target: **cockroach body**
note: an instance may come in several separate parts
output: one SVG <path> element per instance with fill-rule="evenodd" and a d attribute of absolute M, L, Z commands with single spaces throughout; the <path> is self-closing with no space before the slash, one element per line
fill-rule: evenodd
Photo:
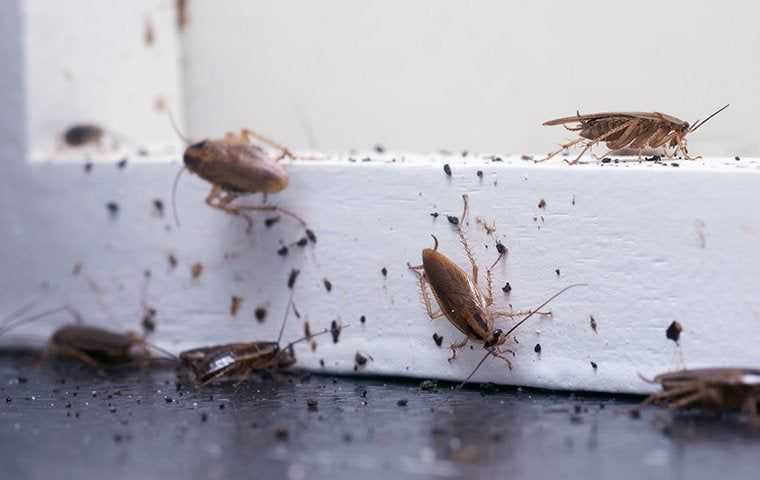
<path fill-rule="evenodd" d="M 70 324 L 57 329 L 53 334 L 49 342 L 48 355 L 76 358 L 87 364 L 95 367 L 99 366 L 116 365 L 148 360 L 152 355 L 143 337 L 131 332 L 125 333 L 119 333 L 93 326 Z"/>
<path fill-rule="evenodd" d="M 502 347 L 507 341 L 511 332 L 534 314 L 549 315 L 551 313 L 539 311 L 559 293 L 538 308 L 526 312 L 497 310 L 492 308 L 493 300 L 491 271 L 493 264 L 486 272 L 487 285 L 486 294 L 482 293 L 478 285 L 478 267 L 462 229 L 463 221 L 467 211 L 467 197 L 463 196 L 465 203 L 465 208 L 457 230 L 461 241 L 472 268 L 472 276 L 468 277 L 466 273 L 446 256 L 437 251 L 438 243 L 437 238 L 433 236 L 435 243 L 433 249 L 427 248 L 422 251 L 422 265 L 414 266 L 408 264 L 409 269 L 418 275 L 422 299 L 429 317 L 435 319 L 445 317 L 465 336 L 463 340 L 450 345 L 452 354 L 448 361 L 455 360 L 457 350 L 464 348 L 469 340 L 482 343 L 488 354 L 503 359 L 511 370 L 511 361 L 502 354 L 515 352 Z M 494 328 L 495 319 L 501 317 L 511 318 L 520 315 L 526 315 L 520 322 L 507 332 L 499 328 Z M 428 291 L 428 286 L 441 309 L 435 312 Z M 506 253 L 501 253 L 494 264 Z"/>
<path fill-rule="evenodd" d="M 187 169 L 212 184 L 212 188 L 205 200 L 208 205 L 230 214 L 242 216 L 248 223 L 248 229 L 252 228 L 252 221 L 245 211 L 260 211 L 277 212 L 295 219 L 303 226 L 307 226 L 305 221 L 295 214 L 278 206 L 270 205 L 244 206 L 232 205 L 242 195 L 260 193 L 265 195 L 282 191 L 287 187 L 289 178 L 286 169 L 278 162 L 286 157 L 295 158 L 288 149 L 265 138 L 250 130 L 244 129 L 238 134 L 229 133 L 221 140 L 208 139 L 188 145 L 183 155 L 184 168 L 180 170 L 175 180 L 172 193 L 173 205 L 178 181 L 182 172 Z M 257 140 L 275 148 L 281 152 L 279 156 L 274 156 L 251 141 Z M 174 211 L 175 221 L 179 224 L 175 205 Z"/>
<path fill-rule="evenodd" d="M 658 375 L 652 380 L 643 379 L 651 383 L 656 383 L 662 385 L 662 391 L 651 395 L 641 404 L 660 404 L 672 409 L 687 408 L 693 406 L 701 406 L 708 409 L 721 410 L 740 410 L 750 415 L 754 421 L 760 420 L 760 369 L 752 368 L 718 368 L 687 369 Z"/>
<path fill-rule="evenodd" d="M 685 160 L 701 158 L 689 156 L 686 144 L 686 136 L 693 132 L 727 107 L 727 104 L 703 121 L 698 121 L 692 126 L 687 122 L 666 114 L 655 112 L 610 112 L 570 116 L 544 122 L 544 126 L 564 125 L 569 131 L 578 132 L 579 138 L 561 145 L 560 149 L 547 155 L 542 161 L 548 160 L 564 150 L 580 143 L 584 148 L 575 160 L 569 163 L 576 164 L 584 153 L 598 143 L 605 143 L 611 153 L 625 149 L 638 152 L 639 156 L 647 149 L 664 148 L 667 158 L 681 154 Z"/>
<path fill-rule="evenodd" d="M 191 370 L 197 383 L 203 385 L 222 377 L 246 378 L 252 370 L 285 369 L 290 367 L 296 363 L 296 359 L 292 344 L 282 350 L 278 342 L 244 342 L 198 348 L 182 352 L 179 357 L 183 366 Z"/>

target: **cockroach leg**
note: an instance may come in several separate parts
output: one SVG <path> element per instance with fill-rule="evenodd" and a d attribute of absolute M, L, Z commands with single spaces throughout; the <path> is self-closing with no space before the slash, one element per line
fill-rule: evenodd
<path fill-rule="evenodd" d="M 699 388 L 696 392 L 671 403 L 668 406 L 668 408 L 673 409 L 677 409 L 684 408 L 700 401 L 706 397 L 706 392 L 703 388 Z"/>
<path fill-rule="evenodd" d="M 277 160 L 280 160 L 285 157 L 292 158 L 296 157 L 285 147 L 249 129 L 242 129 L 241 132 L 241 137 L 245 138 L 248 142 L 249 140 L 254 139 L 266 144 L 278 150 L 280 150 L 281 154 Z"/>
<path fill-rule="evenodd" d="M 98 368 L 101 367 L 100 363 L 91 356 L 81 351 L 71 347 L 63 345 L 58 345 L 53 348 L 51 353 L 57 356 L 67 357 L 74 358 L 94 368 Z"/>
<path fill-rule="evenodd" d="M 239 211 L 235 208 L 228 205 L 237 198 L 237 195 L 224 191 L 219 185 L 213 185 L 205 201 L 210 207 L 219 209 L 229 214 L 241 216 L 245 219 L 247 225 L 246 232 L 250 232 L 253 227 L 253 220 L 250 216 Z"/>
<path fill-rule="evenodd" d="M 424 275 L 421 271 L 424 267 L 421 265 L 417 266 L 413 266 L 407 263 L 408 268 L 417 275 L 420 285 L 421 299 L 431 320 L 434 320 L 445 316 L 442 310 L 439 307 L 438 311 L 434 311 L 428 288 L 428 282 Z"/>
<path fill-rule="evenodd" d="M 465 337 L 462 341 L 450 344 L 450 349 L 452 353 L 451 357 L 449 357 L 448 361 L 451 362 L 456 359 L 456 355 L 457 355 L 456 351 L 460 349 L 463 349 L 466 345 L 468 343 L 469 337 Z"/>
<path fill-rule="evenodd" d="M 579 138 L 564 144 L 560 144 L 560 149 L 550 153 L 543 159 L 537 159 L 533 161 L 536 163 L 538 163 L 546 161 L 552 158 L 563 151 L 577 144 L 586 140 L 586 138 Z"/>
<path fill-rule="evenodd" d="M 511 369 L 512 371 L 512 365 L 510 360 L 501 353 L 507 352 L 511 352 L 514 356 L 514 352 L 510 350 L 505 350 L 491 349 L 488 351 L 492 354 L 491 355 L 504 361 L 505 361 L 510 371 Z"/>
<path fill-rule="evenodd" d="M 688 385 L 681 387 L 656 393 L 651 395 L 644 400 L 639 406 L 643 406 L 654 403 L 658 403 L 664 401 L 670 401 L 674 397 L 678 397 L 682 395 L 691 394 L 696 390 L 696 386 L 691 381 Z"/>

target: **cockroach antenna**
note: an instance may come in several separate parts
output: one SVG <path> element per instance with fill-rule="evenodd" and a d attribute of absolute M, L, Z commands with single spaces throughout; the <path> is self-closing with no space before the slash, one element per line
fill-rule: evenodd
<path fill-rule="evenodd" d="M 25 324 L 31 323 L 38 320 L 57 313 L 65 311 L 71 314 L 76 318 L 75 314 L 71 308 L 67 306 L 62 306 L 39 313 L 32 316 L 19 319 L 12 321 L 7 321 L 0 329 L 0 336 L 15 328 Z M 17 312 L 23 312 L 29 309 L 25 306 L 15 312 L 8 318 L 14 318 L 21 314 Z"/>
<path fill-rule="evenodd" d="M 291 289 L 289 298 L 284 315 L 279 334 L 277 340 L 277 344 L 279 345 L 283 335 L 289 312 L 293 304 L 294 289 Z"/>
<path fill-rule="evenodd" d="M 730 104 L 726 104 L 726 105 L 719 109 L 715 112 L 709 116 L 703 121 L 698 121 L 689 129 L 689 133 L 693 132 L 703 125 L 709 120 L 724 110 L 729 107 Z"/>
<path fill-rule="evenodd" d="M 172 207 L 174 220 L 177 227 L 180 228 L 180 223 L 178 213 L 176 206 L 176 194 L 177 188 L 181 175 L 187 168 L 183 165 L 175 177 L 172 188 Z M 181 132 L 177 125 L 171 110 L 170 108 L 167 111 L 172 128 L 177 135 L 186 145 L 190 145 L 192 142 L 184 135 Z"/>

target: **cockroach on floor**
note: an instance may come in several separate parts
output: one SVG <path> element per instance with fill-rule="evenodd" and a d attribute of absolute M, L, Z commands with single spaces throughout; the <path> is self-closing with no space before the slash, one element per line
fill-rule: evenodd
<path fill-rule="evenodd" d="M 183 154 L 184 167 L 179 170 L 174 182 L 172 192 L 172 202 L 175 221 L 179 227 L 179 222 L 175 201 L 177 185 L 182 173 L 187 169 L 213 185 L 205 200 L 208 205 L 229 214 L 242 216 L 248 224 L 248 230 L 252 229 L 252 219 L 245 212 L 252 211 L 278 212 L 296 220 L 306 228 L 306 222 L 293 212 L 275 205 L 239 206 L 233 205 L 234 201 L 244 194 L 263 193 L 265 202 L 267 194 L 280 192 L 287 187 L 289 179 L 287 171 L 279 162 L 284 158 L 296 158 L 288 149 L 248 129 L 243 129 L 239 134 L 227 133 L 223 139 L 208 139 L 195 143 L 187 141 L 175 126 L 176 132 L 188 145 Z M 251 141 L 255 140 L 281 151 L 278 156 L 273 156 L 263 148 Z"/>
<path fill-rule="evenodd" d="M 644 150 L 664 148 L 666 157 L 671 158 L 680 152 L 684 159 L 691 160 L 701 158 L 689 156 L 686 144 L 686 136 L 696 130 L 730 105 L 725 105 L 704 120 L 695 122 L 693 126 L 686 122 L 670 115 L 657 112 L 607 112 L 581 115 L 579 112 L 574 116 L 560 118 L 544 122 L 544 126 L 564 125 L 569 131 L 578 132 L 579 138 L 561 145 L 560 149 L 547 155 L 547 157 L 536 162 L 548 160 L 564 150 L 580 143 L 584 148 L 575 160 L 568 163 L 576 164 L 585 152 L 598 143 L 605 143 L 610 150 L 602 158 L 617 151 L 628 149 L 638 153 L 639 159 Z"/>
<path fill-rule="evenodd" d="M 118 333 L 98 327 L 81 324 L 67 324 L 55 330 L 50 339 L 44 356 L 63 357 L 74 358 L 94 367 L 99 367 L 126 364 L 134 362 L 148 362 L 153 358 L 150 351 L 157 351 L 170 358 L 176 358 L 171 353 L 147 342 L 145 338 L 132 332 Z M 0 328 L 0 335 L 23 324 L 29 323 L 57 313 L 67 312 L 76 319 L 81 321 L 81 315 L 70 307 L 64 306 L 29 317 L 7 323 Z"/>
<path fill-rule="evenodd" d="M 280 344 L 289 312 L 292 306 L 292 292 L 291 294 L 277 341 L 264 341 L 242 342 L 198 348 L 181 352 L 179 356 L 181 363 L 191 374 L 195 383 L 202 386 L 221 378 L 235 378 L 242 382 L 254 371 L 287 369 L 297 363 L 293 346 L 298 343 L 329 332 L 327 329 L 298 339 L 288 344 L 283 348 Z"/>
<path fill-rule="evenodd" d="M 452 352 L 449 362 L 455 359 L 457 350 L 465 347 L 469 340 L 482 343 L 488 352 L 485 358 L 489 355 L 500 358 L 511 368 L 511 362 L 503 353 L 515 353 L 502 347 L 508 339 L 511 332 L 535 314 L 551 315 L 540 310 L 552 300 L 568 289 L 579 285 L 571 285 L 553 296 L 536 309 L 525 312 L 496 310 L 491 308 L 493 301 L 491 269 L 505 253 L 501 253 L 496 261 L 486 272 L 487 285 L 486 294 L 482 293 L 478 284 L 478 267 L 462 229 L 467 211 L 467 195 L 463 196 L 465 207 L 457 229 L 459 237 L 472 268 L 471 278 L 458 266 L 447 257 L 437 251 L 438 243 L 437 238 L 433 236 L 435 243 L 433 249 L 427 248 L 422 251 L 422 265 L 414 266 L 407 264 L 409 269 L 418 275 L 422 299 L 430 319 L 446 318 L 466 336 L 463 340 L 449 345 Z M 494 329 L 495 319 L 501 317 L 511 318 L 520 315 L 526 315 L 521 321 L 506 333 L 501 329 Z M 440 308 L 435 312 L 428 291 L 429 286 Z"/>
<path fill-rule="evenodd" d="M 642 377 L 645 382 L 661 384 L 663 390 L 653 394 L 643 401 L 641 406 L 649 404 L 660 404 L 672 409 L 677 409 L 695 406 L 716 410 L 740 410 L 750 415 L 753 421 L 760 421 L 760 369 L 752 368 L 719 368 L 710 368 L 688 369 L 657 375 L 652 381 Z"/>

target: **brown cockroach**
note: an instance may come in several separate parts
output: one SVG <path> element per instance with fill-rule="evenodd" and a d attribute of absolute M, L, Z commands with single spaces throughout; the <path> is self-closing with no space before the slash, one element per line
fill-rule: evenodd
<path fill-rule="evenodd" d="M 684 159 L 690 160 L 701 158 L 689 156 L 686 144 L 686 136 L 696 130 L 730 105 L 725 105 L 704 120 L 695 122 L 691 127 L 689 123 L 669 115 L 657 112 L 608 112 L 582 115 L 578 112 L 573 116 L 560 118 L 544 122 L 544 126 L 564 125 L 569 131 L 578 132 L 579 138 L 561 145 L 560 149 L 547 155 L 547 157 L 536 162 L 548 160 L 564 150 L 580 143 L 584 148 L 575 160 L 568 163 L 576 164 L 585 152 L 598 143 L 605 143 L 610 150 L 607 154 L 625 149 L 629 149 L 639 153 L 639 158 L 645 149 L 664 148 L 666 156 L 669 158 L 681 153 Z"/>
<path fill-rule="evenodd" d="M 279 212 L 296 220 L 306 228 L 306 222 L 293 212 L 275 205 L 239 206 L 233 205 L 234 201 L 244 194 L 263 193 L 265 200 L 267 194 L 280 192 L 287 187 L 289 179 L 287 170 L 278 162 L 284 158 L 296 158 L 288 149 L 248 129 L 243 129 L 239 134 L 227 133 L 223 139 L 208 139 L 195 143 L 186 140 L 171 120 L 177 133 L 188 145 L 183 154 L 184 165 L 175 178 L 172 190 L 172 202 L 175 221 L 179 227 L 179 221 L 175 201 L 177 185 L 183 171 L 189 170 L 213 185 L 205 200 L 208 205 L 232 215 L 238 215 L 244 218 L 248 224 L 248 230 L 252 229 L 252 219 L 244 212 L 251 211 Z M 278 156 L 274 156 L 252 141 L 257 141 L 281 151 Z"/>
<path fill-rule="evenodd" d="M 535 314 L 550 315 L 550 313 L 539 311 L 549 302 L 568 289 L 579 285 L 571 285 L 553 296 L 536 309 L 525 312 L 496 310 L 492 308 L 493 301 L 491 269 L 505 253 L 500 253 L 496 261 L 486 272 L 487 286 L 485 295 L 482 293 L 478 284 L 478 267 L 462 229 L 467 210 L 467 196 L 464 195 L 465 208 L 457 228 L 458 234 L 472 268 L 471 278 L 458 266 L 447 257 L 437 251 L 438 239 L 433 235 L 434 247 L 422 250 L 422 265 L 414 266 L 407 264 L 408 268 L 418 275 L 422 300 L 430 319 L 446 318 L 465 335 L 464 340 L 450 345 L 452 354 L 448 361 L 455 360 L 457 350 L 465 347 L 469 340 L 482 343 L 488 352 L 485 358 L 489 355 L 500 358 L 511 368 L 511 362 L 503 353 L 515 353 L 502 347 L 508 339 L 511 332 Z M 520 315 L 526 315 L 521 321 L 506 333 L 500 328 L 494 329 L 495 319 L 501 317 L 511 318 Z M 434 310 L 428 290 L 429 286 L 440 308 L 437 312 Z"/>
<path fill-rule="evenodd" d="M 293 305 L 292 294 L 287 306 L 277 341 L 263 341 L 241 342 L 198 348 L 181 352 L 179 356 L 182 365 L 190 371 L 196 384 L 205 385 L 215 380 L 223 378 L 237 378 L 241 382 L 247 378 L 252 371 L 276 370 L 289 368 L 296 363 L 296 359 L 293 346 L 298 343 L 329 332 L 328 329 L 300 338 L 281 348 L 280 343 L 283 334 L 289 311 Z"/>
<path fill-rule="evenodd" d="M 658 375 L 652 380 L 641 377 L 645 381 L 662 385 L 662 391 L 652 394 L 643 401 L 641 406 L 649 404 L 660 404 L 672 409 L 687 408 L 693 406 L 701 406 L 708 409 L 719 410 L 740 410 L 750 415 L 753 421 L 760 421 L 760 369 L 754 368 L 728 368 L 719 367 L 713 368 L 686 369 Z"/>

